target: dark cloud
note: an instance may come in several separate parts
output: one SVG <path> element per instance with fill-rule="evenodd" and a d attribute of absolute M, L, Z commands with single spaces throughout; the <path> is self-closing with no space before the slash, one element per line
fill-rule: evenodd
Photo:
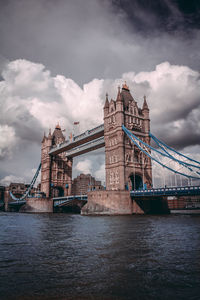
<path fill-rule="evenodd" d="M 113 78 L 120 77 L 122 73 L 129 71 L 151 70 L 157 64 L 166 60 L 174 64 L 187 65 L 193 68 L 199 68 L 199 39 L 198 8 L 193 0 L 190 6 L 183 6 L 181 2 L 163 1 L 136 1 L 126 0 L 122 1 L 78 0 L 68 1 L 60 0 L 56 1 L 42 0 L 20 0 L 16 1 L 5 1 L 1 2 L 0 19 L 0 53 L 9 60 L 24 58 L 31 61 L 44 64 L 51 71 L 53 75 L 60 74 L 73 79 L 78 83 L 82 84 L 96 78 Z"/>
<path fill-rule="evenodd" d="M 200 29 L 200 2 L 195 0 L 188 1 L 180 0 L 173 1 L 169 0 L 159 0 L 155 1 L 139 0 L 129 1 L 131 0 L 113 0 L 113 5 L 122 10 L 127 16 L 129 22 L 133 30 L 136 30 L 145 35 L 156 35 L 162 32 L 167 32 L 173 35 L 181 32 L 185 35 L 186 34 L 191 34 L 191 30 Z"/>

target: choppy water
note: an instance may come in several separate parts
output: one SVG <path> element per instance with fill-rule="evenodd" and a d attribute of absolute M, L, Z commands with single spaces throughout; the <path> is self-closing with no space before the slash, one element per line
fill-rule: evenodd
<path fill-rule="evenodd" d="M 117 299 L 200 299 L 200 216 L 126 216 L 104 217 L 89 217 L 77 215 L 57 214 L 34 214 L 0 213 L 0 299 Z"/>

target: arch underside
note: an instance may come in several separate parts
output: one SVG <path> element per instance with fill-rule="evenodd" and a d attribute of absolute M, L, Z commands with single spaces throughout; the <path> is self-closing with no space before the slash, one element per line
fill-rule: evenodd
<path fill-rule="evenodd" d="M 64 195 L 64 191 L 63 187 L 59 186 L 55 186 L 54 188 L 53 186 L 53 197 L 63 197 Z"/>
<path fill-rule="evenodd" d="M 131 183 L 131 188 L 132 190 L 136 190 L 143 189 L 143 183 L 142 176 L 139 174 L 132 174 L 129 176 Z"/>

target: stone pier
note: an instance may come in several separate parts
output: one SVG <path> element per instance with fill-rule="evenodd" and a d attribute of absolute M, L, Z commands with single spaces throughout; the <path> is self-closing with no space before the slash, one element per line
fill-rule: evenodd
<path fill-rule="evenodd" d="M 133 209 L 132 200 L 128 191 L 110 191 L 104 190 L 106 191 L 93 191 L 88 193 L 88 201 L 86 205 L 82 208 L 81 213 L 83 215 L 128 215 L 133 213 Z"/>
<path fill-rule="evenodd" d="M 31 213 L 49 213 L 53 212 L 53 202 L 52 198 L 27 198 L 26 200 L 26 204 L 24 205 L 20 208 L 20 212 Z"/>

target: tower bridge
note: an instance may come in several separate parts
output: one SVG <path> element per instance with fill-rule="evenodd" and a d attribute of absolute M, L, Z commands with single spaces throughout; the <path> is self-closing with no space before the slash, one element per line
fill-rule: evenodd
<path fill-rule="evenodd" d="M 136 100 L 132 96 L 128 86 L 124 83 L 122 89 L 119 86 L 116 100 L 109 100 L 107 93 L 103 110 L 104 112 L 104 123 L 92 129 L 86 131 L 74 137 L 70 140 L 66 140 L 58 123 L 53 132 L 43 136 L 41 154 L 41 193 L 47 197 L 38 202 L 44 204 L 45 199 L 51 200 L 54 206 L 64 205 L 68 205 L 73 201 L 77 201 L 83 205 L 82 210 L 82 214 L 126 214 L 150 212 L 159 212 L 169 212 L 166 195 L 179 197 L 188 194 L 196 196 L 200 194 L 199 187 L 193 188 L 175 190 L 164 187 L 164 191 L 153 189 L 152 163 L 156 162 L 163 168 L 175 173 L 175 178 L 177 175 L 184 176 L 191 180 L 200 178 L 200 163 L 176 152 L 174 156 L 172 149 L 160 141 L 150 133 L 150 124 L 149 109 L 145 95 L 142 108 L 138 107 Z M 98 149 L 105 146 L 105 156 L 106 190 L 102 191 L 92 191 L 85 195 L 72 196 L 72 175 L 73 157 Z M 154 156 L 154 153 L 168 159 L 173 161 L 173 167 Z M 156 199 L 158 204 L 156 209 L 152 210 L 150 203 Z M 150 144 L 152 138 L 159 149 L 153 148 Z M 178 168 L 175 169 L 174 164 L 178 164 L 181 168 L 185 168 L 184 172 Z M 188 172 L 194 169 L 191 176 Z M 32 199 L 30 203 L 35 203 Z M 155 209 L 155 204 L 151 206 Z"/>

